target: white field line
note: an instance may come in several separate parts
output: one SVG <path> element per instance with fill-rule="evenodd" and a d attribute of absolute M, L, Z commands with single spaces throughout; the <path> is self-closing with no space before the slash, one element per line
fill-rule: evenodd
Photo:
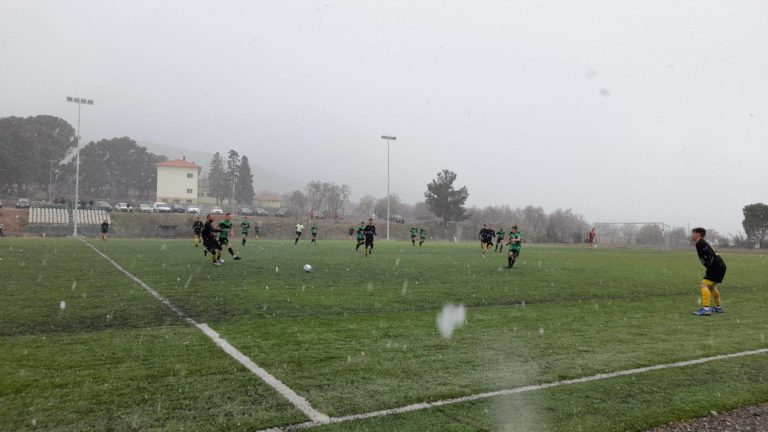
<path fill-rule="evenodd" d="M 567 380 L 557 381 L 549 383 L 520 387 L 470 395 L 462 397 L 414 404 L 401 407 L 353 415 L 338 417 L 330 417 L 328 421 L 323 423 L 313 421 L 281 427 L 267 429 L 256 432 L 284 432 L 307 429 L 327 424 L 332 424 L 400 414 L 453 404 L 500 396 L 510 395 L 581 383 L 607 379 L 665 369 L 683 367 L 716 361 L 760 354 L 768 354 L 768 348 L 721 355 L 673 363 L 657 365 L 614 372 Z"/>
<path fill-rule="evenodd" d="M 204 323 L 198 323 L 152 288 L 135 276 L 123 268 L 113 260 L 86 241 L 82 239 L 80 240 L 112 264 L 116 268 L 143 288 L 159 301 L 169 308 L 189 324 L 195 326 L 211 339 L 215 344 L 277 391 L 297 408 L 310 418 L 313 425 L 327 424 L 330 420 L 328 416 L 314 409 L 305 398 L 300 396 L 279 380 L 257 365 L 249 358 L 243 354 Z"/>

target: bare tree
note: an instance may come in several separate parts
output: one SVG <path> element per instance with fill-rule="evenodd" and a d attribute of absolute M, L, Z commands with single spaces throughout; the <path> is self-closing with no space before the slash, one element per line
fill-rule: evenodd
<path fill-rule="evenodd" d="M 340 186 L 330 183 L 327 187 L 325 200 L 327 204 L 328 216 L 333 215 L 335 219 L 343 215 L 339 214 L 348 200 L 351 192 L 349 186 L 345 185 Z"/>
<path fill-rule="evenodd" d="M 302 214 L 305 212 L 308 200 L 306 196 L 299 190 L 295 190 L 288 196 L 288 201 L 289 207 L 294 214 Z"/>
<path fill-rule="evenodd" d="M 360 215 L 367 218 L 372 216 L 375 208 L 376 200 L 373 196 L 369 195 L 364 195 L 360 200 L 358 204 L 356 212 Z"/>
<path fill-rule="evenodd" d="M 320 181 L 315 180 L 308 182 L 305 188 L 306 194 L 307 202 L 311 211 L 313 215 L 318 211 L 319 211 L 324 199 L 324 194 L 323 185 Z"/>

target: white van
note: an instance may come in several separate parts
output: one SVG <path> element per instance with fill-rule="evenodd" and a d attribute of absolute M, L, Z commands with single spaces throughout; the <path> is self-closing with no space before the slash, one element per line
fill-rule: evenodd
<path fill-rule="evenodd" d="M 152 207 L 153 211 L 153 212 L 160 213 L 169 213 L 171 212 L 171 208 L 168 203 L 162 202 L 155 202 Z"/>

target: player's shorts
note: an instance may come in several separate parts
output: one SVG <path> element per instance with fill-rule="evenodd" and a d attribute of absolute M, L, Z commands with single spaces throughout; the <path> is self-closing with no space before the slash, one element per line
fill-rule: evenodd
<path fill-rule="evenodd" d="M 711 286 L 722 282 L 724 278 L 726 271 L 726 265 L 720 266 L 714 266 L 707 269 L 703 279 L 702 283 Z"/>
<path fill-rule="evenodd" d="M 228 237 L 221 238 L 221 236 L 218 241 L 219 242 L 221 246 L 225 246 L 229 244 L 229 240 Z"/>
<path fill-rule="evenodd" d="M 302 235 L 302 232 L 296 231 L 296 236 L 299 237 Z"/>
<path fill-rule="evenodd" d="M 372 237 L 366 237 L 365 240 L 365 246 L 370 246 L 372 247 L 374 243 L 374 238 Z"/>
<path fill-rule="evenodd" d="M 518 257 L 520 254 L 520 249 L 510 249 L 509 252 L 513 257 Z"/>
<path fill-rule="evenodd" d="M 213 239 L 209 239 L 209 240 L 204 241 L 204 246 L 208 251 L 213 252 L 216 250 L 220 250 L 222 249 L 221 245 L 217 240 Z"/>
<path fill-rule="evenodd" d="M 195 228 L 194 233 L 196 236 L 200 236 L 201 232 L 201 230 L 200 229 L 196 229 Z"/>
<path fill-rule="evenodd" d="M 241 231 L 242 235 L 246 236 L 248 235 L 248 231 L 242 231 L 242 233 Z"/>

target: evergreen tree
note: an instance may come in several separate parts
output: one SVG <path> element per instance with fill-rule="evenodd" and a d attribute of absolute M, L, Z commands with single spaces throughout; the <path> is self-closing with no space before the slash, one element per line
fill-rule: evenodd
<path fill-rule="evenodd" d="M 240 160 L 239 173 L 236 186 L 236 200 L 248 206 L 252 206 L 254 198 L 253 177 L 247 156 L 243 155 Z"/>
<path fill-rule="evenodd" d="M 230 148 L 226 162 L 226 171 L 225 175 L 227 191 L 225 195 L 228 199 L 231 206 L 235 201 L 235 189 L 237 178 L 239 174 L 240 161 L 240 157 L 238 152 Z"/>
<path fill-rule="evenodd" d="M 427 190 L 425 193 L 425 202 L 430 211 L 431 211 L 445 222 L 456 221 L 462 221 L 466 219 L 464 204 L 469 196 L 466 186 L 456 190 L 453 185 L 457 177 L 456 173 L 447 169 L 444 169 L 437 174 L 437 178 L 427 185 Z"/>
<path fill-rule="evenodd" d="M 224 169 L 224 163 L 220 153 L 216 152 L 213 156 L 210 166 L 208 180 L 209 193 L 216 197 L 217 204 L 220 204 L 227 195 L 227 190 L 226 173 Z"/>

